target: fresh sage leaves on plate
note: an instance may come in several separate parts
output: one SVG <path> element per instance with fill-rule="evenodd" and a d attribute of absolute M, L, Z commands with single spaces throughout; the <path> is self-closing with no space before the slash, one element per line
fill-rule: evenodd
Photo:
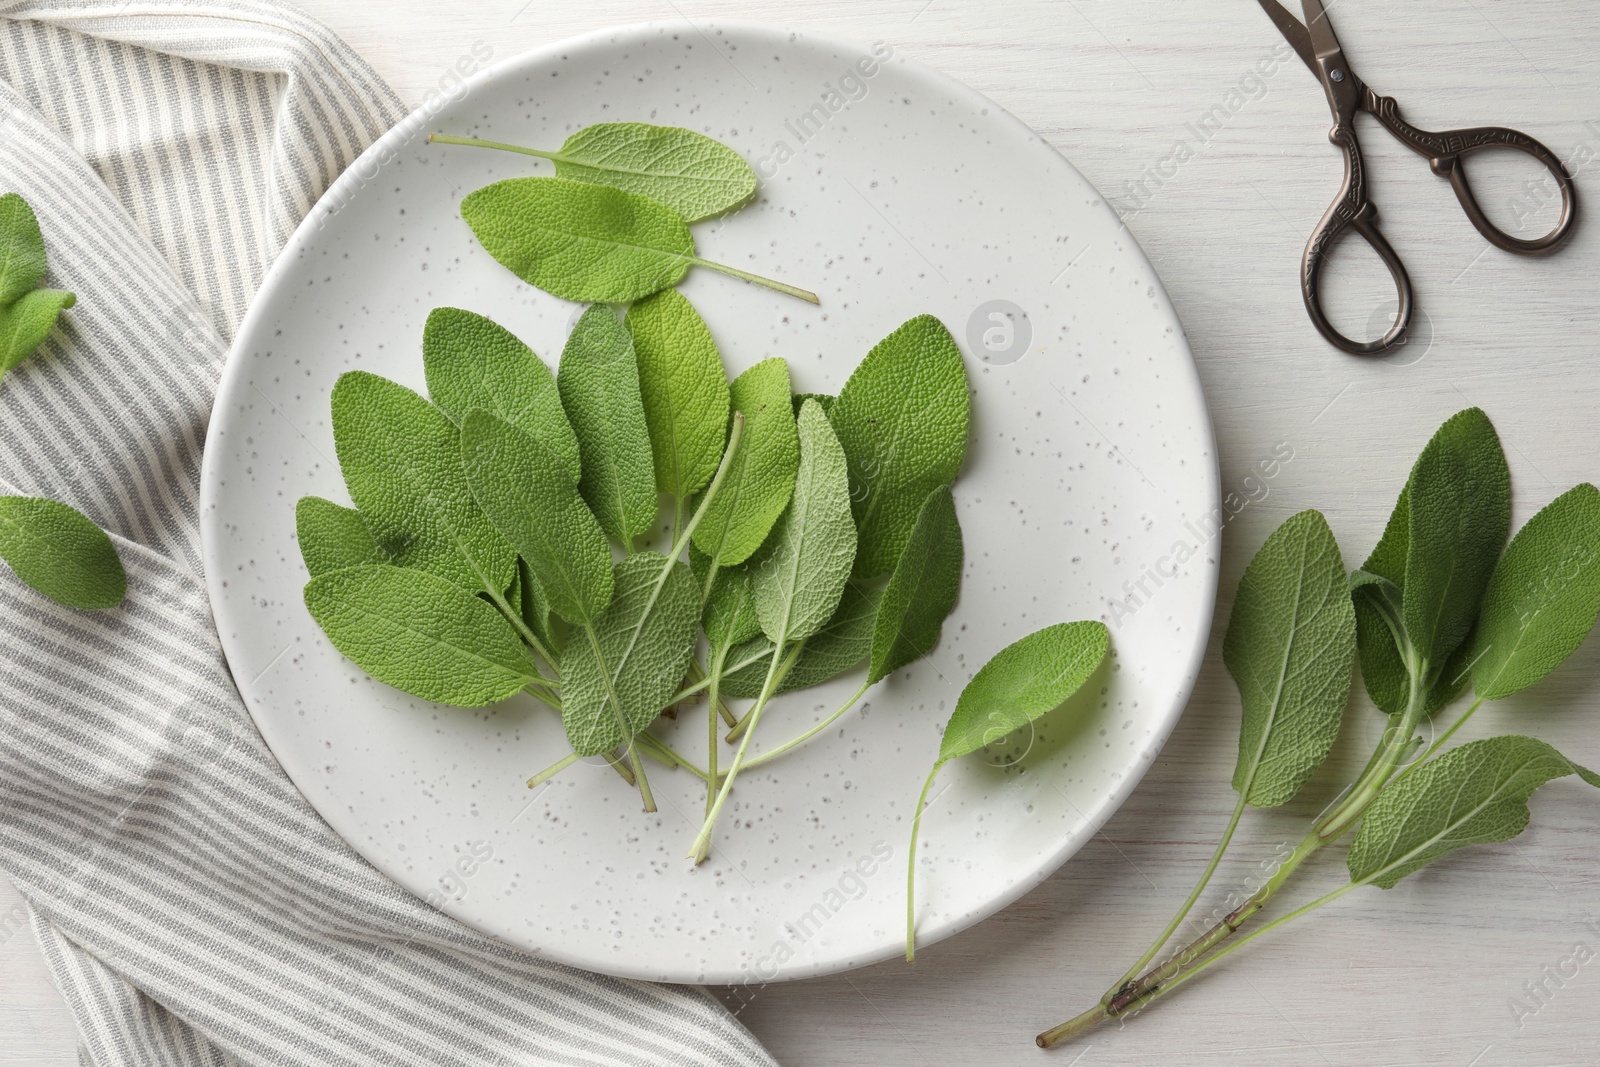
<path fill-rule="evenodd" d="M 126 589 L 126 575 L 110 538 L 84 515 L 67 505 L 44 498 L 5 496 L 0 497 L 0 556 L 29 587 L 64 606 L 86 609 L 110 608 L 122 602 Z M 54 328 L 61 312 L 75 305 L 74 293 L 41 287 L 47 269 L 46 252 L 39 222 L 25 199 L 14 192 L 0 196 L 0 378 L 33 353 Z"/>
<path fill-rule="evenodd" d="M 1239 800 L 1197 885 L 1147 951 L 1088 1010 L 1036 1038 L 1043 1047 L 1153 1004 L 1255 938 L 1364 886 L 1391 888 L 1404 877 L 1462 847 L 1511 839 L 1528 824 L 1528 796 L 1549 781 L 1570 776 L 1600 788 L 1600 777 L 1536 738 L 1508 734 L 1445 747 L 1483 703 L 1522 691 L 1548 675 L 1584 641 L 1600 616 L 1600 491 L 1585 482 L 1564 493 L 1540 510 L 1506 543 L 1511 514 L 1509 473 L 1498 435 L 1485 413 L 1475 407 L 1456 414 L 1430 440 L 1410 473 L 1378 545 L 1362 566 L 1346 576 L 1338 545 L 1320 512 L 1295 514 L 1267 539 L 1243 575 L 1224 639 L 1224 661 L 1239 687 L 1243 716 L 1234 786 Z M 1358 658 L 1370 697 L 1390 720 L 1363 770 L 1254 893 L 1164 962 L 1149 967 L 1184 923 L 1222 859 L 1247 806 L 1275 808 L 1294 797 L 1326 759 L 1339 730 Z M 1348 882 L 1240 936 L 1308 859 L 1354 829 L 1346 860 Z M 1430 743 L 1421 729 L 1470 687 L 1474 697 Z"/>
<path fill-rule="evenodd" d="M 682 128 L 628 122 L 595 124 L 577 131 L 556 151 L 525 148 L 501 142 L 434 134 L 431 142 L 491 148 L 552 160 L 556 177 L 512 177 L 481 188 L 462 199 L 461 214 L 488 253 L 523 280 L 557 296 L 574 301 L 625 304 L 674 287 L 694 265 L 707 268 L 816 304 L 819 298 L 811 291 L 698 256 L 688 224 L 736 209 L 755 197 L 756 173 L 737 152 L 704 135 Z"/>

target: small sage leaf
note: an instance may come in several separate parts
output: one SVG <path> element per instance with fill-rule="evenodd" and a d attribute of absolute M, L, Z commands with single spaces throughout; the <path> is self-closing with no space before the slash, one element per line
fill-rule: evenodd
<path fill-rule="evenodd" d="M 578 441 L 582 472 L 579 488 L 607 535 L 625 546 L 653 525 L 659 506 L 655 488 L 652 451 L 632 339 L 610 307 L 597 303 L 582 314 L 568 339 L 558 369 L 557 382 L 562 404 Z"/>
<path fill-rule="evenodd" d="M 355 565 L 388 562 L 388 556 L 375 540 L 358 512 L 316 496 L 304 496 L 296 505 L 297 540 L 308 572 L 313 577 L 329 571 Z"/>
<path fill-rule="evenodd" d="M 494 607 L 444 578 L 409 568 L 370 563 L 328 572 L 308 581 L 303 595 L 308 609 L 335 648 L 373 678 L 425 700 L 462 707 L 479 707 L 509 698 L 537 677 L 514 630 Z"/>
<path fill-rule="evenodd" d="M 959 593 L 963 556 L 962 534 L 948 485 L 932 492 L 923 504 L 909 540 L 886 585 L 874 624 L 868 680 L 872 684 L 928 653 L 938 643 L 944 619 L 953 611 Z"/>
<path fill-rule="evenodd" d="M 612 596 L 612 562 L 610 548 L 599 525 L 569 477 L 565 460 L 531 435 L 485 411 L 474 410 L 463 419 L 461 434 L 462 461 L 472 493 L 489 518 L 528 564 L 537 583 L 558 615 L 574 624 L 590 624 L 605 610 Z"/>
<path fill-rule="evenodd" d="M 754 170 L 738 153 L 710 137 L 684 128 L 631 122 L 593 124 L 574 133 L 553 156 L 557 177 L 620 188 L 661 202 L 691 223 L 723 213 L 748 201 L 754 195 L 758 181 Z"/>
<path fill-rule="evenodd" d="M 823 683 L 857 666 L 870 655 L 882 591 L 861 586 L 851 581 L 847 586 L 834 615 L 822 629 L 807 639 L 799 655 L 775 687 L 774 696 Z M 727 659 L 732 668 L 723 677 L 722 690 L 726 695 L 738 698 L 759 698 L 770 663 L 773 645 L 766 637 L 757 635 L 736 646 Z"/>
<path fill-rule="evenodd" d="M 500 181 L 470 193 L 461 202 L 461 214 L 490 255 L 526 282 L 564 299 L 583 302 L 629 303 L 676 284 L 692 264 L 696 248 L 684 218 L 658 202 L 620 189 L 557 178 L 529 177 Z"/>
<path fill-rule="evenodd" d="M 374 537 L 396 564 L 438 575 L 474 592 L 480 589 L 499 595 L 511 582 L 516 554 L 474 501 L 462 465 L 457 427 L 437 408 L 405 387 L 367 372 L 349 372 L 341 376 L 332 391 L 332 422 L 337 454 L 350 496 Z"/>
<path fill-rule="evenodd" d="M 1247 567 L 1239 586 L 1223 645 L 1224 660 L 1240 691 L 1243 715 L 1233 787 L 1256 807 L 1276 807 L 1292 798 L 1325 759 L 1336 738 L 1351 686 L 1356 648 L 1356 623 L 1342 558 L 1332 533 L 1321 513 L 1309 509 L 1290 518 L 1270 536 Z"/>
<path fill-rule="evenodd" d="M 730 392 L 718 349 L 704 321 L 688 300 L 675 290 L 666 290 L 631 306 L 624 323 L 632 337 L 646 422 L 653 448 L 656 489 L 685 501 L 708 484 L 717 470 L 727 437 Z"/>
<path fill-rule="evenodd" d="M 74 293 L 50 289 L 34 289 L 8 306 L 0 307 L 0 377 L 38 349 L 54 328 L 61 312 L 75 305 Z"/>
<path fill-rule="evenodd" d="M 800 455 L 793 497 L 774 531 L 772 547 L 762 558 L 751 580 L 756 612 L 765 636 L 781 647 L 814 634 L 828 622 L 841 600 L 856 552 L 856 532 L 851 516 L 846 460 L 839 443 L 819 405 L 808 400 L 798 419 Z"/>
<path fill-rule="evenodd" d="M 1518 836 L 1529 822 L 1528 799 L 1537 788 L 1552 779 L 1576 773 L 1590 784 L 1600 787 L 1600 776 L 1569 761 L 1549 744 L 1530 737 L 1507 735 L 1471 742 L 1447 752 L 1388 785 L 1368 808 L 1346 859 L 1352 880 L 1391 888 L 1406 876 L 1450 852 L 1469 845 L 1504 841 Z"/>
<path fill-rule="evenodd" d="M 41 594 L 62 605 L 83 609 L 103 609 L 119 605 L 126 592 L 126 574 L 109 536 L 76 509 L 50 499 L 8 496 L 0 498 L 0 555 L 21 580 Z"/>
<path fill-rule="evenodd" d="M 35 351 L 53 329 L 61 311 L 74 306 L 75 298 L 71 292 L 38 288 L 46 273 L 46 250 L 37 218 L 22 196 L 14 192 L 0 196 L 0 377 Z"/>
<path fill-rule="evenodd" d="M 746 567 L 725 567 L 717 569 L 709 590 L 705 588 L 712 564 L 711 558 L 691 545 L 689 558 L 692 572 L 705 598 L 701 625 L 712 648 L 726 648 L 746 642 L 760 634 L 760 625 L 755 613 L 753 597 L 750 590 L 750 572 Z"/>
<path fill-rule="evenodd" d="M 1485 699 L 1499 699 L 1531 686 L 1551 672 L 1579 646 L 1600 617 L 1600 491 L 1585 482 L 1558 497 L 1527 522 L 1512 539 L 1490 579 L 1467 658 L 1475 693 Z"/>
<path fill-rule="evenodd" d="M 925 314 L 907 321 L 872 349 L 854 371 L 828 414 L 848 460 L 851 502 L 861 545 L 853 573 L 862 579 L 889 571 L 903 552 L 924 501 L 933 490 L 954 480 L 965 457 L 969 416 L 969 395 L 962 354 L 942 322 Z"/>
<path fill-rule="evenodd" d="M 736 378 L 729 389 L 731 410 L 744 414 L 744 433 L 731 465 L 693 535 L 694 544 L 725 567 L 743 563 L 761 546 L 791 497 L 799 459 L 797 425 L 790 402 L 790 380 L 787 364 L 780 358 L 770 358 L 754 365 Z"/>
<path fill-rule="evenodd" d="M 570 743 L 579 756 L 596 756 L 623 744 L 654 721 L 681 684 L 693 654 L 701 611 L 700 592 L 687 565 L 677 561 L 669 565 L 660 553 L 640 552 L 615 564 L 613 601 L 589 631 L 570 634 L 562 660 L 563 684 L 562 696 L 563 718 Z"/>
<path fill-rule="evenodd" d="M 470 411 L 481 408 L 531 435 L 565 464 L 574 483 L 580 479 L 579 445 L 565 414 L 553 374 L 538 356 L 512 333 L 486 317 L 457 308 L 443 307 L 431 311 L 424 329 L 423 358 L 430 399 L 459 426 Z"/>

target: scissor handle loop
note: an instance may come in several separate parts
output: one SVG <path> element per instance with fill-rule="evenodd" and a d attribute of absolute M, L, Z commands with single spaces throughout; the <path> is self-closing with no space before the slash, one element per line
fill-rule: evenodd
<path fill-rule="evenodd" d="M 1412 316 L 1413 296 L 1408 274 L 1396 253 L 1376 226 L 1376 210 L 1366 198 L 1362 157 L 1351 126 L 1339 124 L 1330 131 L 1329 140 L 1344 151 L 1346 164 L 1344 184 L 1339 195 L 1311 235 L 1303 254 L 1301 278 L 1303 300 L 1313 324 L 1325 339 L 1344 351 L 1358 355 L 1380 355 L 1402 344 Z M 1396 285 L 1398 305 L 1394 323 L 1384 335 L 1372 341 L 1355 341 L 1339 332 L 1323 312 L 1319 293 L 1325 259 L 1333 244 L 1351 229 L 1360 235 L 1383 261 Z"/>
<path fill-rule="evenodd" d="M 1518 130 L 1492 126 L 1433 132 L 1413 127 L 1401 117 L 1394 98 L 1380 96 L 1368 89 L 1362 106 L 1375 116 L 1389 131 L 1410 148 L 1427 158 L 1434 173 L 1448 179 L 1463 209 L 1475 228 L 1496 247 L 1520 255 L 1539 255 L 1555 251 L 1570 236 L 1576 216 L 1576 186 L 1562 162 L 1548 147 Z M 1554 228 L 1540 238 L 1522 239 L 1501 229 L 1485 214 L 1470 187 L 1462 159 L 1474 153 L 1497 148 L 1513 149 L 1535 158 L 1550 174 L 1561 191 L 1562 213 Z"/>

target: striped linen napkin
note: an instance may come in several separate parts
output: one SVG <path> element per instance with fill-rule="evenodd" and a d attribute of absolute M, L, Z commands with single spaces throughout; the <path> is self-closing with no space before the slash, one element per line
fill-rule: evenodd
<path fill-rule="evenodd" d="M 391 90 L 331 32 L 291 8 L 268 0 L 0 0 L 0 192 L 21 192 L 39 215 L 50 254 L 51 284 L 79 297 L 43 350 L 0 383 L 0 492 L 50 496 L 78 507 L 113 534 L 129 575 L 129 598 L 118 611 L 86 613 L 54 606 L 9 575 L 0 576 L 0 866 L 27 900 L 46 960 L 81 1028 L 83 1063 L 101 1065 L 662 1064 L 768 1065 L 774 1061 L 706 992 L 610 979 L 543 961 L 479 936 L 393 885 L 336 837 L 291 785 L 254 729 L 221 657 L 201 576 L 197 526 L 198 475 L 208 413 L 228 342 L 269 263 L 324 188 L 405 111 Z"/>

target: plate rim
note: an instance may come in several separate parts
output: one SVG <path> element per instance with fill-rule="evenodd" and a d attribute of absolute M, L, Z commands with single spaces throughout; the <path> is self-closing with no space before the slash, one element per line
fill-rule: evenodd
<path fill-rule="evenodd" d="M 362 845 L 360 836 L 343 832 L 336 818 L 314 803 L 268 738 L 233 665 L 246 651 L 218 624 L 218 604 L 224 603 L 218 546 L 226 539 L 215 497 L 220 488 L 217 427 L 225 422 L 226 410 L 245 373 L 239 342 L 256 329 L 273 295 L 326 218 L 336 213 L 372 179 L 361 177 L 365 164 L 407 146 L 444 107 L 430 111 L 426 98 L 362 151 L 321 194 L 285 242 L 266 272 L 235 332 L 214 394 L 201 464 L 199 502 L 201 558 L 208 601 L 224 661 L 258 734 L 305 803 L 352 851 L 400 889 L 424 903 L 428 903 Z M 924 949 L 989 919 L 1052 876 L 1106 824 L 1149 772 L 1193 696 L 1215 618 L 1221 565 L 1218 552 L 1200 577 L 1203 608 L 1182 665 L 1183 682 L 1123 774 L 1033 871 L 975 907 L 918 926 L 917 944 Z M 896 51 L 891 60 L 956 97 L 981 106 L 1049 153 L 1095 196 L 1091 207 L 1111 215 L 1129 240 L 1125 253 L 1133 255 L 1153 279 L 1155 301 L 1172 329 L 1201 417 L 1200 431 L 1211 448 L 1206 470 L 1206 514 L 1221 507 L 1220 462 L 1215 427 L 1192 349 L 1167 288 L 1136 237 L 1093 183 L 1054 145 L 989 96 L 930 65 Z M 463 80 L 460 99 L 468 98 L 481 86 L 525 68 L 564 58 L 562 53 L 628 38 L 689 30 L 700 34 L 725 29 L 766 36 L 775 47 L 801 40 L 845 51 L 861 51 L 861 41 L 786 23 L 747 19 L 686 17 L 672 20 L 648 20 L 598 28 L 516 53 L 479 70 Z M 594 960 L 516 943 L 449 909 L 428 905 L 493 941 L 547 960 L 620 978 L 701 984 L 744 984 L 750 974 L 711 967 L 691 975 L 665 975 L 639 968 L 597 965 Z M 782 969 L 773 981 L 792 981 L 856 970 L 900 955 L 896 943 L 855 956 L 839 951 L 818 962 Z"/>

